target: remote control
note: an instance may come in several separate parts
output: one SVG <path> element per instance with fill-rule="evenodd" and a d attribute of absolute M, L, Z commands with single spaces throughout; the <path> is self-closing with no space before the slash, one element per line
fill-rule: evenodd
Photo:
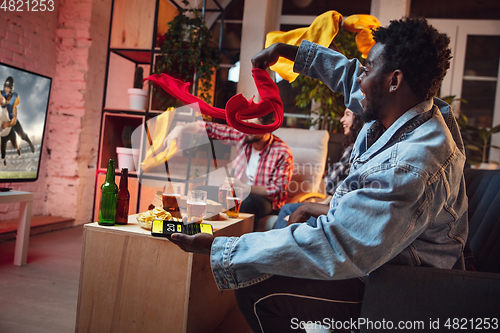
<path fill-rule="evenodd" d="M 163 237 L 169 238 L 173 233 L 182 233 L 192 235 L 199 233 L 206 233 L 213 234 L 213 230 L 210 224 L 197 223 L 193 223 L 185 224 L 182 222 L 163 220 L 153 220 L 151 232 L 152 236 Z"/>

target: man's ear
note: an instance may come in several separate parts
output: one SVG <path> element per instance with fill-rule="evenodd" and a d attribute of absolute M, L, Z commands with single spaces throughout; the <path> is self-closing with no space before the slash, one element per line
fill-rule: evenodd
<path fill-rule="evenodd" d="M 401 70 L 395 70 L 392 74 L 390 80 L 389 92 L 393 92 L 398 90 L 401 86 L 403 82 L 404 76 Z"/>

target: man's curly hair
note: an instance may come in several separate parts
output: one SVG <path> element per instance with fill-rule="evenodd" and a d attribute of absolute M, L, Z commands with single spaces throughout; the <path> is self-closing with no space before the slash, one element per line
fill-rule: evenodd
<path fill-rule="evenodd" d="M 384 45 L 383 57 L 385 62 L 384 67 L 384 72 L 390 72 L 399 69 L 403 72 L 404 76 L 413 92 L 417 97 L 426 100 L 436 95 L 447 70 L 450 66 L 451 52 L 449 48 L 450 39 L 445 35 L 440 33 L 423 18 L 403 18 L 405 19 L 391 21 L 390 25 L 385 28 L 382 27 L 372 33 L 375 41 Z"/>

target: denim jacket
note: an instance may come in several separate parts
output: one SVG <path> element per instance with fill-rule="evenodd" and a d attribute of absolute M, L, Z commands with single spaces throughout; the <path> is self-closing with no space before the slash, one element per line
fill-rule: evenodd
<path fill-rule="evenodd" d="M 451 108 L 439 98 L 422 102 L 406 112 L 386 130 L 378 120 L 365 124 L 355 143 L 351 157 L 351 169 L 349 175 L 337 189 L 331 201 L 328 214 L 317 217 L 315 226 L 302 223 L 261 233 L 250 233 L 239 237 L 216 237 L 211 250 L 211 266 L 219 289 L 234 289 L 248 286 L 264 280 L 274 274 L 309 279 L 344 279 L 362 277 L 386 263 L 451 268 L 461 255 L 468 234 L 467 203 L 463 170 L 465 161 L 464 148 Z M 294 71 L 319 79 L 333 90 L 344 93 L 347 107 L 359 114 L 361 95 L 358 82 L 359 64 L 356 60 L 347 60 L 344 56 L 309 42 L 302 42 L 295 63 Z"/>

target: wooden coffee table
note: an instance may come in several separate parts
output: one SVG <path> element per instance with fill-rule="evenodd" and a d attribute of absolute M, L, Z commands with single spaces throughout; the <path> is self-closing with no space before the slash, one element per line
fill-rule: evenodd
<path fill-rule="evenodd" d="M 109 227 L 92 223 L 84 225 L 83 248 L 76 321 L 76 332 L 204 332 L 210 332 L 217 327 L 227 313 L 235 304 L 234 291 L 218 291 L 212 272 L 208 256 L 188 253 L 184 252 L 166 238 L 153 237 L 148 230 L 142 229 L 135 221 L 135 216 L 129 216 L 129 225 L 120 225 Z M 213 225 L 215 236 L 239 236 L 253 230 L 253 214 L 240 214 L 239 219 L 223 219 L 216 221 L 203 221 Z"/>

